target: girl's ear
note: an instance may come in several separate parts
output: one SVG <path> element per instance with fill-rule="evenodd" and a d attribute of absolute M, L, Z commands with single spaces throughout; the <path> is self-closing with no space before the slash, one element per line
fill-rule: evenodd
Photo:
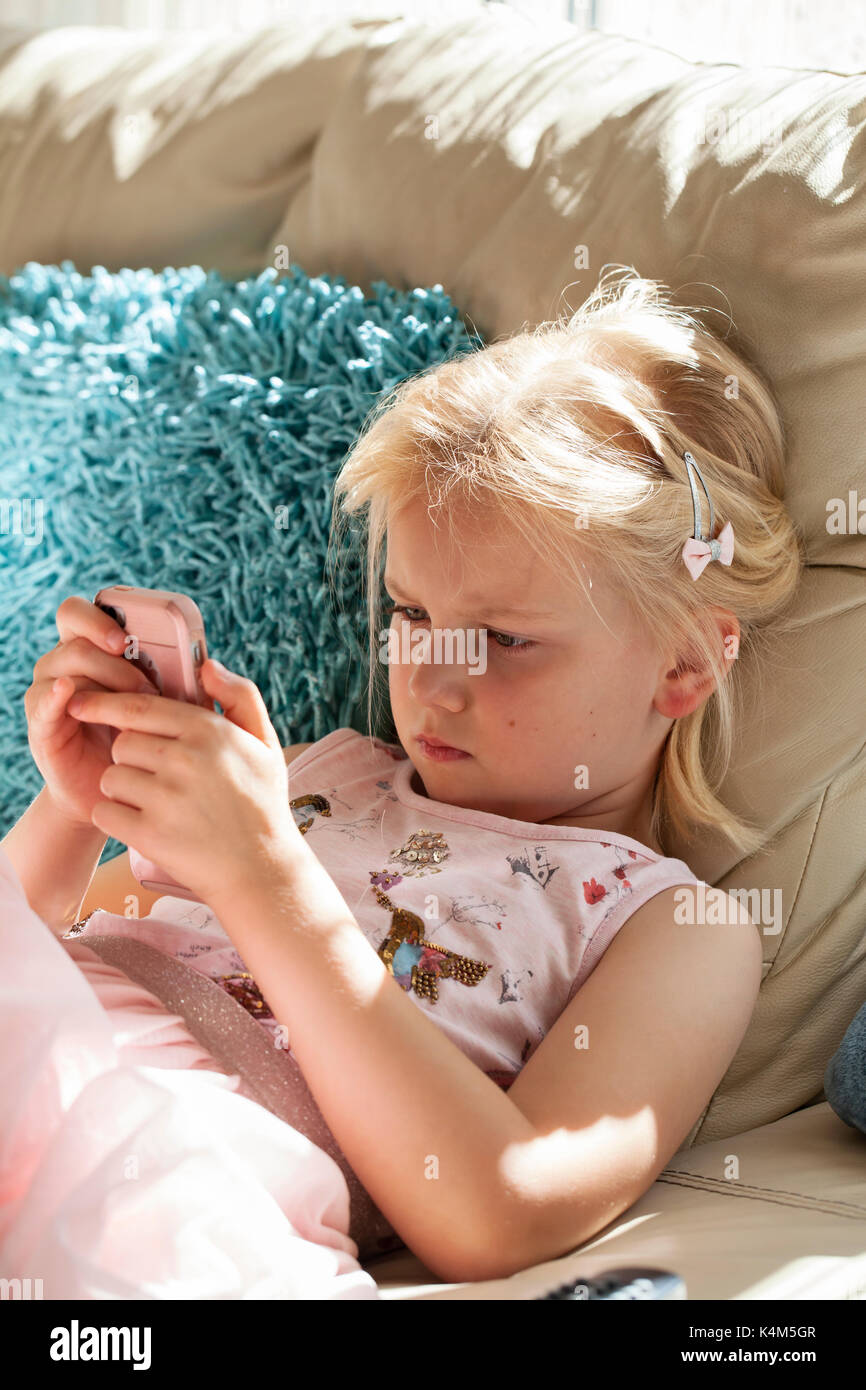
<path fill-rule="evenodd" d="M 659 683 L 654 701 L 654 708 L 666 718 L 677 719 L 690 714 L 708 699 L 717 685 L 717 675 L 703 665 L 699 653 L 693 650 L 674 658 L 675 664 L 665 671 Z M 725 609 L 713 610 L 713 617 L 717 628 L 719 647 L 724 674 L 730 669 L 731 661 L 737 655 L 739 643 L 739 623 L 735 616 Z"/>

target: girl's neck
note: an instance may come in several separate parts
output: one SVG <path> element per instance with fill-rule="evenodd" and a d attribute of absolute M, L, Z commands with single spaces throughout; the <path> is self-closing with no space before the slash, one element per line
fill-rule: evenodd
<path fill-rule="evenodd" d="M 544 823 L 559 826 L 570 826 L 601 831 L 608 830 L 613 834 L 618 834 L 633 839 L 664 858 L 664 851 L 651 832 L 651 815 L 648 813 L 640 817 L 632 826 L 607 825 L 590 824 L 579 816 L 558 818 L 554 818 Z"/>
<path fill-rule="evenodd" d="M 652 805 L 645 805 L 631 829 L 612 826 L 604 827 L 596 825 L 590 827 L 578 816 L 571 817 L 553 818 L 543 824 L 580 828 L 590 828 L 596 830 L 608 829 L 614 834 L 621 834 L 635 840 L 664 858 L 664 851 L 651 832 Z M 410 779 L 410 788 L 423 798 L 428 796 L 422 780 L 416 768 Z"/>

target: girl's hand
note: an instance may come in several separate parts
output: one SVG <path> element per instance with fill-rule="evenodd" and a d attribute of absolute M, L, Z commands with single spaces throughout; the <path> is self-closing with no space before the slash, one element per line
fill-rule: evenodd
<path fill-rule="evenodd" d="M 224 716 L 200 706 L 155 695 L 87 693 L 70 700 L 69 713 L 84 724 L 110 724 L 120 730 L 111 749 L 112 764 L 101 777 L 102 798 L 92 807 L 91 823 L 159 865 L 203 902 L 231 900 L 248 882 L 277 881 L 289 857 L 306 852 L 288 801 L 288 771 L 278 737 L 270 721 L 261 693 L 252 681 L 226 671 L 209 658 L 199 671 L 205 691 L 226 711 Z"/>
<path fill-rule="evenodd" d="M 92 825 L 91 812 L 100 795 L 100 779 L 112 762 L 111 745 L 114 731 L 104 726 L 81 724 L 67 713 L 68 698 L 76 691 L 113 692 L 149 691 L 157 694 L 154 685 L 123 654 L 129 637 L 109 615 L 82 597 L 70 596 L 57 608 L 56 619 L 60 640 L 54 648 L 40 657 L 33 667 L 33 680 L 24 697 L 30 750 L 54 804 L 72 823 Z"/>

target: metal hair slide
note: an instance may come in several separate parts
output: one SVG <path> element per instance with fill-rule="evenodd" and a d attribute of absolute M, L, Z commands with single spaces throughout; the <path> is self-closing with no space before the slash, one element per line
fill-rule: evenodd
<path fill-rule="evenodd" d="M 734 532 L 730 522 L 725 525 L 717 538 L 713 538 L 714 523 L 712 501 L 704 479 L 693 456 L 688 450 L 684 454 L 693 501 L 694 521 L 693 535 L 685 542 L 681 554 L 693 580 L 697 579 L 710 560 L 717 560 L 726 565 L 731 565 L 734 545 Z M 700 499 L 692 473 L 692 468 L 697 475 L 709 503 L 709 536 L 705 541 L 702 536 Z"/>

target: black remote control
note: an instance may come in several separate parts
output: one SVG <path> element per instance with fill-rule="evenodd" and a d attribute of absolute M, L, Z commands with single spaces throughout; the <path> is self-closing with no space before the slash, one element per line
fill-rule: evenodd
<path fill-rule="evenodd" d="M 678 1275 L 670 1271 L 644 1267 L 621 1267 L 605 1271 L 595 1277 L 579 1278 L 560 1285 L 552 1291 L 537 1297 L 544 1299 L 581 1301 L 618 1300 L 659 1300 L 684 1299 L 686 1295 L 686 1284 Z"/>

